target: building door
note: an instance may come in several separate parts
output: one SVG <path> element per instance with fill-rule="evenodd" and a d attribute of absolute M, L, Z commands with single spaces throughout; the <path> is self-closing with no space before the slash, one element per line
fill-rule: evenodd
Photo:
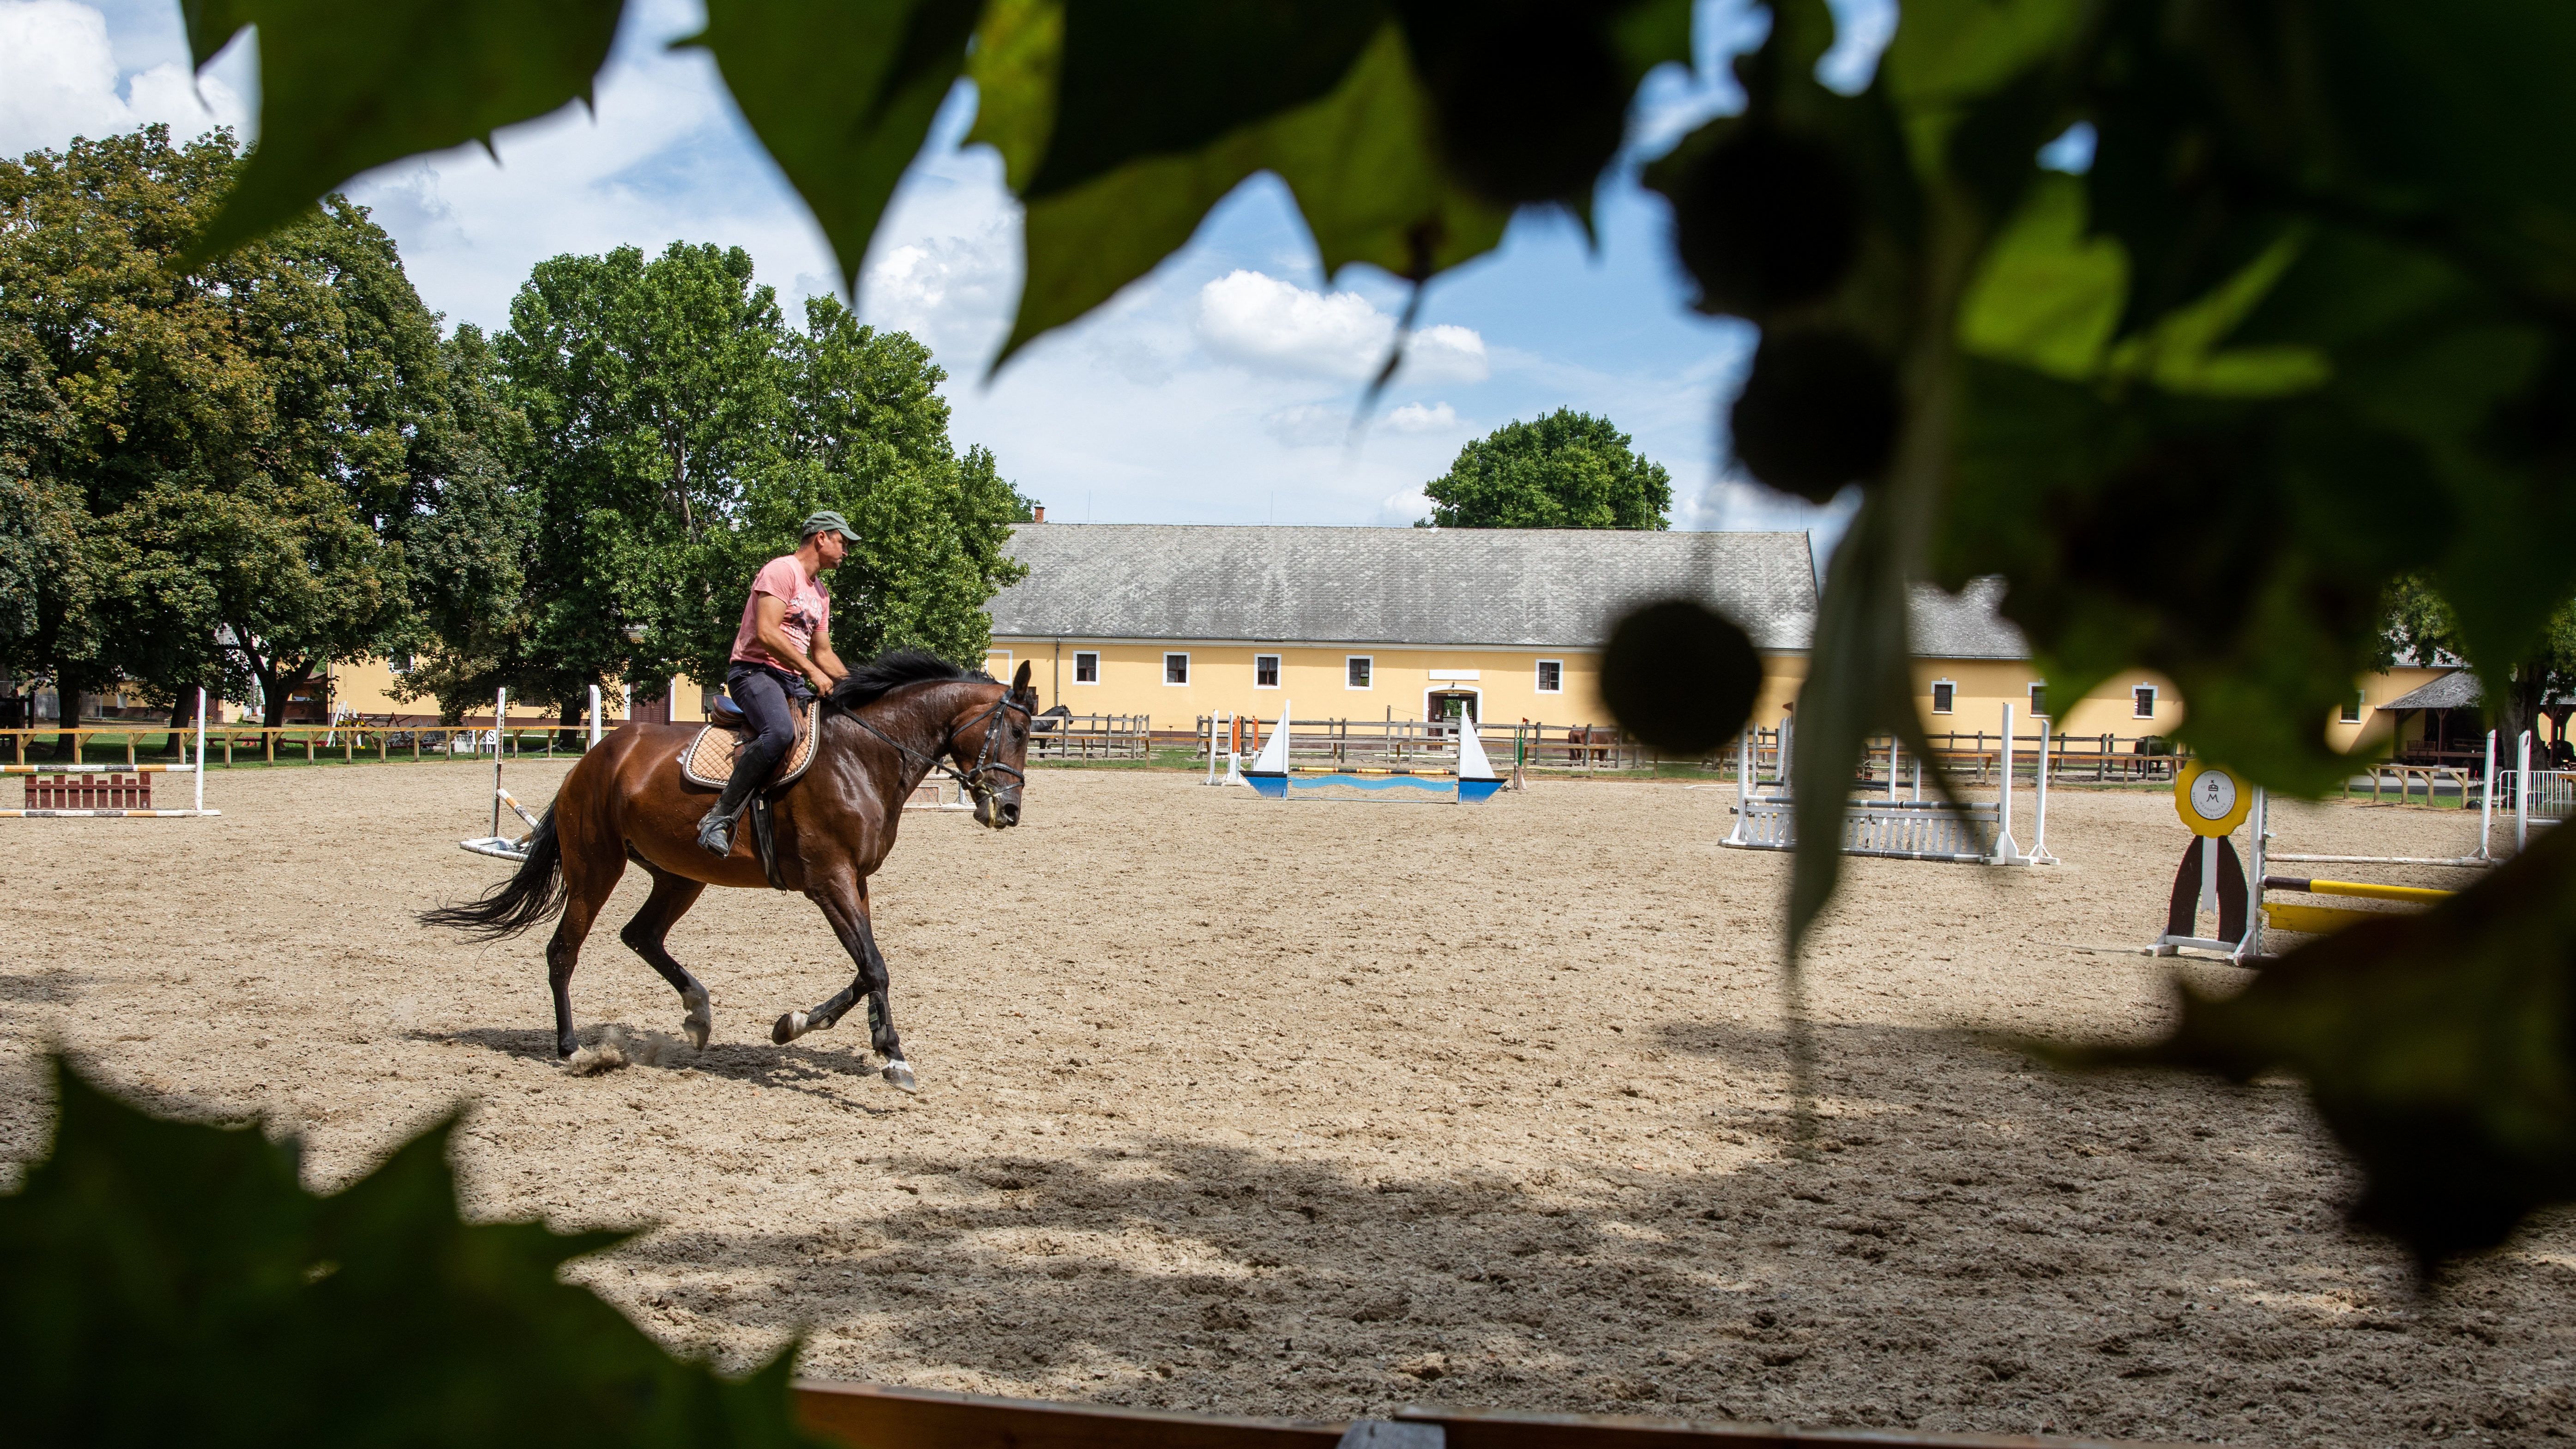
<path fill-rule="evenodd" d="M 1468 690 L 1432 690 L 1425 696 L 1429 719 L 1454 727 L 1460 717 L 1473 722 L 1480 719 L 1477 692 Z"/>

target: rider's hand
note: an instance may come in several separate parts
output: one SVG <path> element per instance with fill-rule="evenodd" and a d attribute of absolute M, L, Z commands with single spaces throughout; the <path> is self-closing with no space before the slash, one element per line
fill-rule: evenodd
<path fill-rule="evenodd" d="M 817 694 L 829 694 L 834 684 L 833 679 L 819 668 L 808 670 L 807 676 Z"/>

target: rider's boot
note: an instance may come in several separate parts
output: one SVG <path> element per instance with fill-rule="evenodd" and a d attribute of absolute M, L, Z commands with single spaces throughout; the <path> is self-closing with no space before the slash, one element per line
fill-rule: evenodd
<path fill-rule="evenodd" d="M 718 857 L 728 856 L 732 853 L 733 830 L 745 811 L 754 792 L 766 778 L 775 762 L 774 757 L 749 742 L 739 752 L 727 783 L 713 806 L 702 821 L 697 838 L 701 848 Z"/>

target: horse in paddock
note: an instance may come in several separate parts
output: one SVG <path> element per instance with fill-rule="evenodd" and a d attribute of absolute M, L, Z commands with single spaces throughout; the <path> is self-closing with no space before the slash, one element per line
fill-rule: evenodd
<path fill-rule="evenodd" d="M 770 807 L 779 880 L 815 901 L 858 969 L 851 984 L 809 1011 L 788 1011 L 770 1033 L 779 1045 L 832 1025 L 863 997 L 885 1079 L 908 1092 L 917 1088 L 890 1014 L 888 969 L 872 934 L 866 881 L 893 849 L 905 801 L 933 770 L 958 778 L 981 825 L 1002 830 L 1020 822 L 1026 753 L 1036 698 L 1025 661 L 1009 686 L 925 654 L 894 653 L 852 671 L 815 706 L 815 756 L 803 776 L 776 793 Z M 678 759 L 699 727 L 627 724 L 577 762 L 529 838 L 528 857 L 512 878 L 476 901 L 423 911 L 420 920 L 488 940 L 506 939 L 561 913 L 546 953 L 560 1056 L 577 1049 L 568 989 L 583 941 L 630 860 L 651 874 L 652 892 L 619 937 L 678 991 L 685 1007 L 684 1032 L 702 1050 L 713 1031 L 710 994 L 663 946 L 668 934 L 708 885 L 758 889 L 770 886 L 747 818 L 728 857 L 713 857 L 696 843 L 697 829 L 717 792 L 685 782 Z"/>

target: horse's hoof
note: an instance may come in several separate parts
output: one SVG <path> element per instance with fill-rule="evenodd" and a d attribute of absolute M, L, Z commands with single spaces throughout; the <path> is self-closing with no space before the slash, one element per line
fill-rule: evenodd
<path fill-rule="evenodd" d="M 568 1059 L 574 1055 L 578 1049 L 578 1043 L 572 1035 L 567 1034 L 558 1038 L 557 1045 L 558 1058 L 563 1059 Z"/>
<path fill-rule="evenodd" d="M 783 1045 L 795 1040 L 807 1031 L 808 1014 L 801 1010 L 792 1010 L 779 1017 L 773 1026 L 772 1039 L 774 1044 Z"/>
<path fill-rule="evenodd" d="M 898 1058 L 889 1060 L 882 1070 L 883 1078 L 897 1088 L 907 1093 L 917 1093 L 917 1080 L 913 1071 L 905 1060 Z"/>
<path fill-rule="evenodd" d="M 695 1050 L 704 1051 L 711 1037 L 711 1021 L 696 1017 L 691 1017 L 683 1020 L 682 1028 Z"/>

